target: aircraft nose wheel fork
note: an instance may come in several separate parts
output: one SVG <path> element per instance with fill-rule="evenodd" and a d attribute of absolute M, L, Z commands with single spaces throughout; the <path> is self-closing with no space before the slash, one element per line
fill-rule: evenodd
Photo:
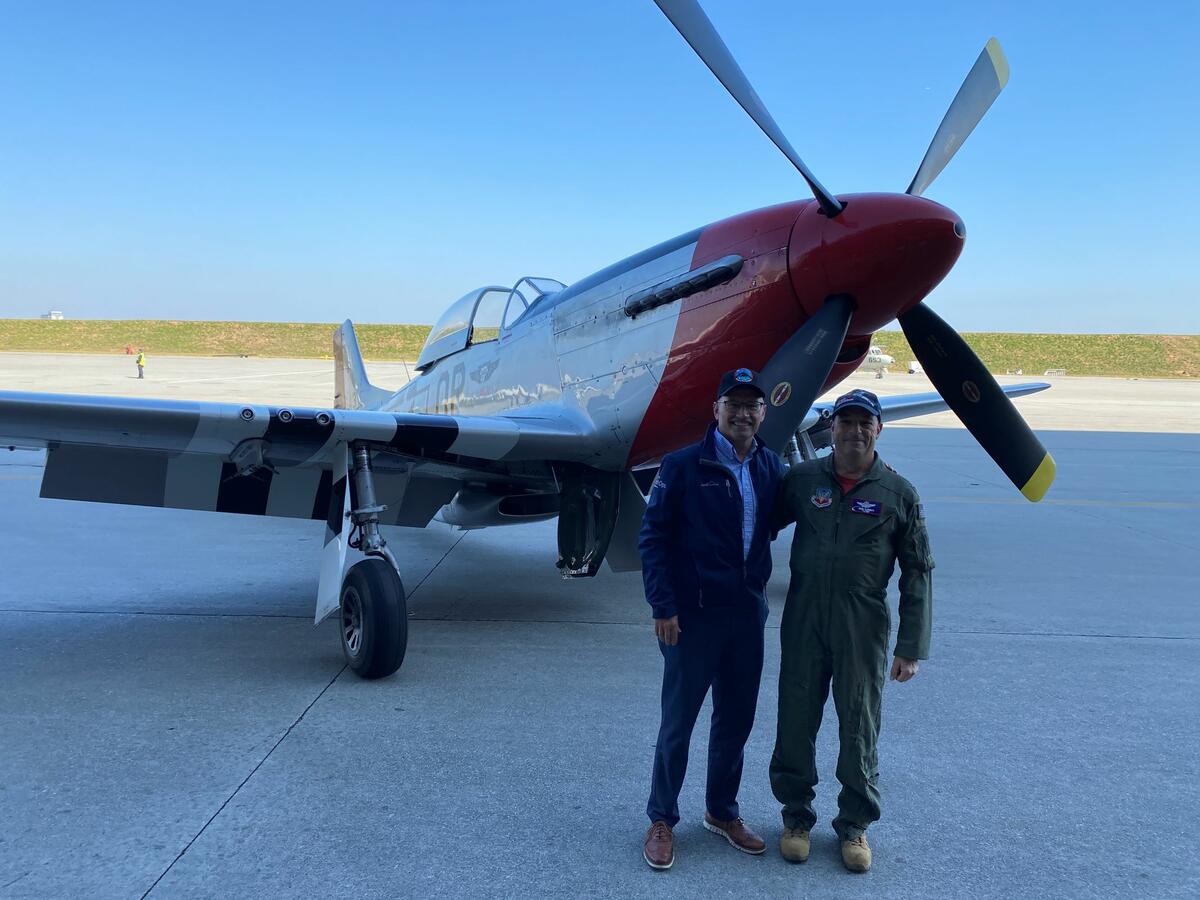
<path fill-rule="evenodd" d="M 377 679 L 393 674 L 402 664 L 407 648 L 407 608 L 403 586 L 397 570 L 396 562 L 379 530 L 379 514 L 387 507 L 376 502 L 370 459 L 370 447 L 356 442 L 352 454 L 352 476 L 358 505 L 350 513 L 351 522 L 359 531 L 359 538 L 348 543 L 368 556 L 351 567 L 343 580 L 340 593 L 340 636 L 346 663 L 355 673 L 366 679 Z"/>

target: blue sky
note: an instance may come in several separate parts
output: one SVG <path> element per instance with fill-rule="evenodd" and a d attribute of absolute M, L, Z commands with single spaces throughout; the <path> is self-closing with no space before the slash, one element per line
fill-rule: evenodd
<path fill-rule="evenodd" d="M 2 3 L 0 38 L 0 316 L 33 316 L 55 307 L 73 318 L 164 318 L 431 323 L 447 303 L 474 286 L 536 274 L 571 282 L 644 247 L 737 212 L 808 195 L 802 180 L 717 83 L 650 1 L 414 3 Z M 1013 73 L 1005 91 L 927 196 L 956 210 L 969 228 L 965 254 L 929 303 L 960 330 L 1200 333 L 1198 90 L 1195 62 L 1200 3 L 1105 5 L 1087 2 L 809 4 L 771 0 L 709 0 L 703 4 L 768 107 L 817 177 L 833 191 L 904 190 L 957 87 L 991 34 L 1003 44 Z"/>

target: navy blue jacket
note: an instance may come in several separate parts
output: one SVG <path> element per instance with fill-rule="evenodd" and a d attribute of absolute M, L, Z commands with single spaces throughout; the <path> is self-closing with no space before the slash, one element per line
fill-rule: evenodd
<path fill-rule="evenodd" d="M 645 593 L 655 618 L 669 618 L 683 612 L 743 606 L 757 611 L 765 601 L 765 586 L 771 574 L 770 533 L 771 514 L 779 485 L 788 468 L 779 456 L 755 438 L 757 449 L 751 459 L 750 471 L 757 499 L 756 521 L 749 552 L 743 560 L 742 503 L 737 479 L 717 458 L 714 439 L 715 421 L 700 443 L 665 456 L 652 487 L 639 538 Z"/>

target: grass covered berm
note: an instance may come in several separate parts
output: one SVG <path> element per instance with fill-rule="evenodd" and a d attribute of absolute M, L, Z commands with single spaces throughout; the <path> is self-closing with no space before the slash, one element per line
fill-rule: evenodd
<path fill-rule="evenodd" d="M 150 355 L 242 356 L 286 358 L 319 358 L 332 356 L 332 336 L 337 325 L 324 323 L 234 322 L 151 320 L 36 320 L 0 319 L 0 351 L 107 353 L 123 354 L 126 347 L 143 348 Z M 393 360 L 416 360 L 431 328 L 423 325 L 364 325 L 354 326 L 361 348 L 366 359 Z"/>
<path fill-rule="evenodd" d="M 0 351 L 105 353 L 124 354 L 126 346 L 145 348 L 148 355 L 243 356 L 294 358 L 331 357 L 334 323 L 215 322 L 152 320 L 42 320 L 0 319 Z M 1135 335 L 964 333 L 964 337 L 993 372 L 1000 373 L 1021 369 L 1025 376 L 1042 375 L 1047 369 L 1065 369 L 1068 375 L 1189 378 L 1200 377 L 1200 335 Z M 429 332 L 429 325 L 355 325 L 364 356 L 369 360 L 415 360 Z M 882 331 L 873 341 L 898 360 L 894 369 L 901 372 L 914 355 L 900 331 Z"/>
<path fill-rule="evenodd" d="M 1020 369 L 1025 376 L 1040 375 L 1050 369 L 1065 369 L 1068 375 L 1188 378 L 1200 377 L 1200 335 L 1075 334 L 963 333 L 963 337 L 979 356 L 991 372 L 1002 374 Z M 879 331 L 872 341 L 897 360 L 894 370 L 904 371 L 909 361 L 915 358 L 903 333 L 898 331 Z"/>

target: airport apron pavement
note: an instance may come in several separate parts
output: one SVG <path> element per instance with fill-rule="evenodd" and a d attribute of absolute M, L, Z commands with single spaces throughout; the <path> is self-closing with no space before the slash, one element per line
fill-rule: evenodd
<path fill-rule="evenodd" d="M 744 895 L 845 897 L 1196 896 L 1200 894 L 1197 681 L 1200 664 L 1200 435 L 1042 430 L 1059 467 L 1059 479 L 1041 505 L 1024 502 L 963 429 L 892 428 L 881 437 L 880 452 L 923 494 L 936 561 L 933 654 L 912 683 L 886 686 L 880 747 L 883 818 L 870 832 L 876 865 L 866 877 L 844 873 L 829 823 L 836 811 L 836 718 L 830 705 L 819 743 L 818 825 L 809 863 L 789 866 L 776 851 L 781 822 L 766 776 L 774 738 L 779 618 L 786 589 L 789 530 L 776 542 L 763 688 L 740 795 L 742 814 L 769 842 L 763 858 L 745 856 L 701 828 L 708 709 L 696 727 L 671 872 L 652 873 L 640 857 L 656 727 L 662 666 L 637 573 L 563 582 L 555 570 L 555 523 L 460 533 L 436 523 L 423 530 L 388 530 L 410 598 L 410 650 L 397 676 L 366 683 L 344 669 L 335 622 L 311 624 L 322 523 L 37 499 L 41 455 L 19 451 L 0 454 L 0 572 L 0 897 L 180 897 L 613 896 Z"/>

